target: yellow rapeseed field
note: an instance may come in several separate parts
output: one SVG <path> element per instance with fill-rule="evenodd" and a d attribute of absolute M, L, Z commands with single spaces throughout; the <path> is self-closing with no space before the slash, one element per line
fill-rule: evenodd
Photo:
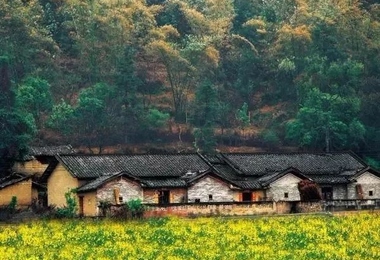
<path fill-rule="evenodd" d="M 191 259 L 337 259 L 380 259 L 380 213 L 359 213 L 346 216 L 305 216 L 248 218 L 240 219 L 206 218 L 189 219 L 173 218 L 152 219 L 136 221 L 88 220 L 47 220 L 11 225 L 0 225 L 0 259 L 96 259 L 160 259 L 164 260 Z"/>

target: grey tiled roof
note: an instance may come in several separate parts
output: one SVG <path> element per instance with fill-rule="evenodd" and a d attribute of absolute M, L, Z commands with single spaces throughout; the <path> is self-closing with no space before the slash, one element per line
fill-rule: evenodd
<path fill-rule="evenodd" d="M 170 187 L 185 187 L 207 174 L 212 174 L 241 189 L 262 189 L 275 180 L 292 171 L 301 178 L 308 178 L 320 184 L 339 184 L 348 183 L 359 172 L 368 167 L 354 155 L 350 153 L 316 154 L 310 153 L 289 153 L 287 154 L 219 154 L 215 155 L 185 154 L 137 155 L 56 155 L 57 160 L 63 164 L 77 179 L 94 179 L 91 182 L 81 187 L 79 191 L 86 191 L 95 189 L 112 178 L 108 173 L 119 173 L 124 172 L 141 183 L 141 186 L 149 188 Z M 51 171 L 55 166 L 51 164 L 42 176 L 46 179 Z M 189 170 L 195 174 L 186 175 Z"/>
<path fill-rule="evenodd" d="M 362 171 L 363 170 L 369 168 L 367 167 L 365 168 L 364 168 L 360 170 L 361 169 L 355 170 L 345 170 L 340 173 L 339 176 L 353 176 L 357 173 Z"/>
<path fill-rule="evenodd" d="M 301 173 L 299 170 L 292 167 L 280 172 L 275 172 L 266 174 L 258 178 L 257 180 L 261 185 L 265 187 L 266 186 L 278 179 L 284 176 L 289 173 L 293 174 L 294 175 L 299 178 L 304 179 L 310 179 L 310 178 Z"/>
<path fill-rule="evenodd" d="M 359 171 L 357 171 L 353 174 L 348 175 L 348 179 L 350 180 L 354 180 L 361 175 L 366 172 L 368 172 L 380 178 L 380 172 L 368 166 L 368 167 L 363 169 Z M 342 173 L 341 175 L 343 175 Z"/>
<path fill-rule="evenodd" d="M 253 179 L 249 179 L 243 180 L 244 179 L 240 180 L 232 180 L 231 182 L 238 187 L 242 189 L 261 189 L 262 187 L 260 183 L 257 180 Z"/>
<path fill-rule="evenodd" d="M 85 184 L 77 189 L 77 191 L 78 193 L 85 192 L 97 189 L 99 187 L 105 183 L 109 180 L 113 178 L 113 176 L 111 175 L 103 175 L 105 176 L 101 176 L 92 181 L 88 182 L 90 183 Z"/>
<path fill-rule="evenodd" d="M 49 156 L 53 156 L 57 154 L 74 154 L 75 152 L 71 145 L 62 145 L 60 146 L 47 146 L 39 147 L 33 146 L 29 148 L 29 155 L 34 156 L 45 156 L 43 155 Z"/>
<path fill-rule="evenodd" d="M 263 188 L 257 180 L 257 177 L 242 176 L 237 173 L 236 170 L 229 165 L 228 164 L 214 161 L 214 164 L 212 164 L 212 167 L 218 176 L 222 178 L 241 189 L 258 189 Z"/>
<path fill-rule="evenodd" d="M 275 178 L 281 174 L 281 172 L 272 172 L 274 173 L 270 173 L 263 175 L 262 176 L 257 178 L 257 180 L 260 184 L 265 186 L 266 185 L 271 182 L 271 180 L 275 179 Z"/>
<path fill-rule="evenodd" d="M 96 178 L 110 172 L 115 172 L 126 171 L 130 174 L 136 177 L 180 177 L 190 170 L 195 172 L 207 170 L 210 167 L 196 154 L 168 154 L 164 155 L 57 155 L 58 160 L 64 164 L 75 177 L 80 178 Z"/>
<path fill-rule="evenodd" d="M 258 181 L 257 182 L 257 177 L 252 177 L 242 176 L 238 174 L 237 173 L 230 165 L 224 164 L 216 164 L 212 166 L 215 171 L 216 169 L 217 174 L 224 179 L 236 186 L 243 189 L 259 189 L 262 187 Z"/>
<path fill-rule="evenodd" d="M 28 153 L 17 160 L 21 161 L 29 161 L 35 159 L 35 157 L 44 156 L 54 156 L 57 154 L 73 154 L 76 152 L 72 147 L 71 145 L 62 145 L 60 146 L 33 146 L 29 147 Z"/>
<path fill-rule="evenodd" d="M 173 188 L 177 187 L 178 188 L 187 186 L 187 184 L 186 180 L 178 178 L 167 178 L 163 179 L 141 179 L 141 185 L 142 187 L 153 188 L 165 188 L 165 187 L 169 188 L 169 187 Z"/>
<path fill-rule="evenodd" d="M 314 181 L 319 184 L 346 184 L 350 182 L 346 176 L 337 175 L 331 176 L 333 175 L 310 175 L 310 178 Z"/>
<path fill-rule="evenodd" d="M 354 175 L 359 171 L 367 167 L 365 163 L 349 152 L 343 153 L 322 154 L 310 153 L 264 154 L 221 154 L 226 162 L 223 164 L 214 160 L 213 167 L 221 176 L 228 180 L 232 181 L 238 186 L 242 188 L 252 187 L 252 189 L 266 186 L 279 177 L 287 173 L 287 170 L 293 169 L 301 177 L 311 179 L 320 184 L 340 184 L 349 182 L 349 177 Z"/>
<path fill-rule="evenodd" d="M 242 171 L 244 174 L 256 176 L 260 176 L 267 173 L 280 172 L 290 167 L 298 168 L 302 173 L 311 175 L 324 173 L 331 174 L 337 174 L 344 171 L 361 169 L 367 166 L 363 162 L 350 153 L 339 153 L 323 154 L 303 153 L 273 154 L 223 154 L 226 158 Z"/>
<path fill-rule="evenodd" d="M 201 156 L 203 156 L 206 160 L 212 164 L 213 164 L 223 163 L 223 160 L 219 154 L 201 154 Z"/>
<path fill-rule="evenodd" d="M 218 165 L 213 165 L 213 167 L 221 177 L 231 180 L 240 180 L 241 178 L 241 176 L 237 175 L 233 168 L 232 169 L 229 165 L 223 164 L 216 164 Z"/>
<path fill-rule="evenodd" d="M 10 175 L 1 179 L 0 180 L 0 189 L 2 189 L 6 187 L 17 183 L 27 179 L 31 177 L 30 176 L 26 176 L 21 174 L 13 174 L 11 175 Z"/>
<path fill-rule="evenodd" d="M 107 182 L 113 179 L 121 176 L 128 177 L 128 178 L 136 180 L 136 178 L 132 176 L 125 172 L 116 172 L 118 173 L 114 173 L 106 174 L 97 178 L 96 179 L 85 184 L 77 189 L 77 192 L 85 192 L 89 191 L 94 190 L 101 186 Z"/>

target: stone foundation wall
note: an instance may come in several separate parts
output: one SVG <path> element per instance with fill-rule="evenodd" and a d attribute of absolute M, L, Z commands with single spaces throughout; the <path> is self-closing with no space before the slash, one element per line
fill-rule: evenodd
<path fill-rule="evenodd" d="M 227 216 L 260 215 L 273 214 L 283 214 L 291 212 L 291 203 L 287 202 L 254 202 L 250 203 L 240 202 L 235 202 L 231 203 L 200 203 L 182 204 L 178 204 L 163 206 L 151 205 L 147 205 L 147 209 L 144 215 L 145 217 L 164 216 L 173 216 L 171 215 L 180 216 L 216 216 L 220 215 Z"/>
<path fill-rule="evenodd" d="M 296 212 L 299 213 L 305 213 L 322 212 L 323 210 L 323 206 L 321 202 L 297 202 L 296 205 Z"/>
<path fill-rule="evenodd" d="M 282 201 L 276 202 L 272 201 L 250 202 L 224 202 L 202 203 L 177 203 L 165 205 L 149 204 L 145 204 L 144 218 L 155 217 L 175 216 L 186 217 L 211 216 L 239 216 L 262 215 L 290 214 L 295 213 L 312 213 L 329 212 L 353 210 L 373 210 L 380 209 L 380 199 L 378 200 L 343 200 L 325 201 L 313 202 L 291 201 Z M 122 208 L 118 205 L 114 205 L 114 213 Z"/>

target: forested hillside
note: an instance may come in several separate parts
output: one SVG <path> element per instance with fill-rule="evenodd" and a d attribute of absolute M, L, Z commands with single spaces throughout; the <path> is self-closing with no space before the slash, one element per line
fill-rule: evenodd
<path fill-rule="evenodd" d="M 0 0 L 0 111 L 1 157 L 11 157 L 25 149 L 30 141 L 35 144 L 71 143 L 76 146 L 100 147 L 141 143 L 156 144 L 159 148 L 170 142 L 187 142 L 196 149 L 212 152 L 218 145 L 235 146 L 247 145 L 275 149 L 285 146 L 314 150 L 352 150 L 374 156 L 380 142 L 379 98 L 380 94 L 380 5 L 373 0 L 186 0 Z"/>

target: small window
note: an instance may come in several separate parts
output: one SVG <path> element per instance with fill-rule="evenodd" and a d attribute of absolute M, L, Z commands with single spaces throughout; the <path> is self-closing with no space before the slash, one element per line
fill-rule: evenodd
<path fill-rule="evenodd" d="M 284 198 L 289 198 L 289 193 L 287 192 L 284 193 Z"/>
<path fill-rule="evenodd" d="M 119 203 L 123 203 L 123 197 L 121 196 L 119 196 Z"/>
<path fill-rule="evenodd" d="M 198 197 L 196 200 L 195 198 L 195 203 L 200 203 L 200 199 Z"/>
<path fill-rule="evenodd" d="M 213 200 L 213 195 L 211 194 L 209 194 L 209 200 Z"/>
<path fill-rule="evenodd" d="M 371 189 L 369 192 L 369 196 L 373 196 L 373 191 Z"/>

